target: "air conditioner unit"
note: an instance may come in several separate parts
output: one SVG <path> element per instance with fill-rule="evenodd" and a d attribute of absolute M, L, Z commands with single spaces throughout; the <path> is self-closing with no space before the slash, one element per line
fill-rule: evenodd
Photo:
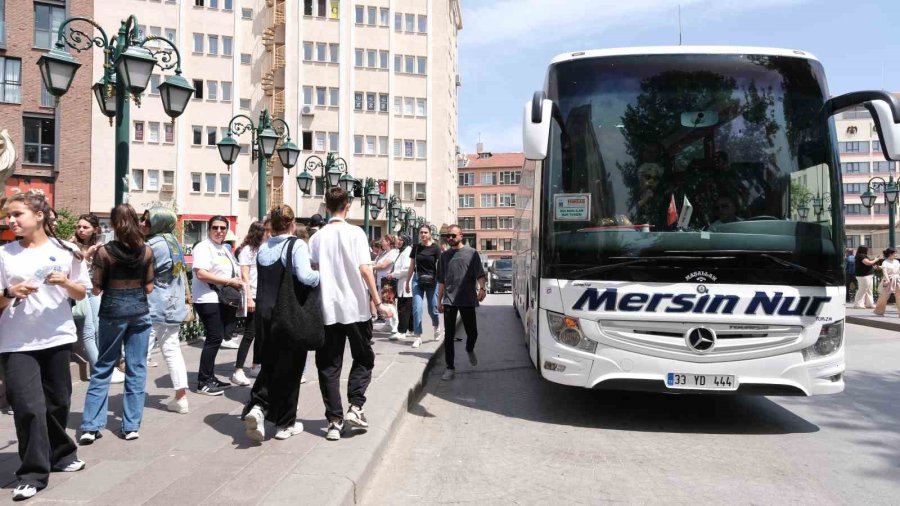
<path fill-rule="evenodd" d="M 313 116 L 314 114 L 314 108 L 310 105 L 303 105 L 301 109 L 301 114 L 307 116 Z"/>
<path fill-rule="evenodd" d="M 169 193 L 174 192 L 174 184 L 162 184 L 160 189 L 162 193 L 163 192 Z"/>
<path fill-rule="evenodd" d="M 423 201 L 426 200 L 426 194 L 423 192 L 417 192 L 415 195 L 415 200 L 419 200 Z"/>

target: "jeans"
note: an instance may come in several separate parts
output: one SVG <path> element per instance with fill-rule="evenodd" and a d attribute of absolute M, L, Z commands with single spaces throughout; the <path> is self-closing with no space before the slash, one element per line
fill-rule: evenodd
<path fill-rule="evenodd" d="M 180 324 L 154 323 L 150 332 L 150 341 L 154 340 L 159 346 L 168 369 L 175 390 L 185 389 L 188 387 L 186 367 L 181 348 L 181 344 L 179 338 Z"/>
<path fill-rule="evenodd" d="M 427 295 L 428 307 L 432 323 L 436 331 L 439 329 L 439 319 L 437 307 L 437 285 L 435 284 L 427 288 L 418 286 L 418 276 L 414 275 L 412 282 L 413 308 L 412 312 L 413 322 L 413 332 L 415 336 L 421 336 L 422 332 L 423 314 L 423 308 L 425 301 Z"/>
<path fill-rule="evenodd" d="M 372 346 L 372 321 L 368 321 L 349 324 L 325 325 L 325 346 L 315 352 L 315 358 L 322 397 L 326 408 L 325 416 L 328 421 L 343 420 L 343 410 L 340 392 L 340 381 L 344 352 L 348 340 L 353 361 L 348 379 L 347 393 L 350 404 L 362 408 L 366 401 L 365 393 L 371 381 L 375 360 L 375 353 Z"/>
<path fill-rule="evenodd" d="M 146 374 L 146 359 L 151 326 L 149 314 L 119 318 L 105 317 L 101 319 L 98 336 L 99 357 L 94 367 L 86 397 L 81 427 L 82 431 L 98 431 L 106 426 L 109 385 L 113 369 L 119 357 L 123 343 L 126 365 L 123 404 L 122 432 L 131 432 L 139 430 L 144 407 Z"/>
<path fill-rule="evenodd" d="M 194 305 L 204 327 L 206 336 L 201 354 L 198 373 L 198 389 L 210 381 L 215 379 L 214 372 L 216 357 L 223 339 L 232 334 L 235 324 L 235 308 L 219 303 L 199 303 Z"/>
<path fill-rule="evenodd" d="M 455 369 L 455 344 L 454 340 L 456 329 L 456 324 L 457 314 L 460 314 L 463 322 L 467 337 L 466 346 L 466 351 L 474 351 L 474 347 L 478 337 L 475 307 L 466 307 L 450 306 L 444 305 L 444 311 L 445 341 L 444 345 L 445 349 L 445 361 L 448 369 Z"/>
<path fill-rule="evenodd" d="M 96 338 L 99 327 L 99 312 L 101 301 L 101 296 L 91 294 L 89 289 L 87 296 L 87 301 L 91 310 L 84 317 L 81 335 L 86 357 L 92 367 L 96 362 L 98 357 L 98 350 Z"/>

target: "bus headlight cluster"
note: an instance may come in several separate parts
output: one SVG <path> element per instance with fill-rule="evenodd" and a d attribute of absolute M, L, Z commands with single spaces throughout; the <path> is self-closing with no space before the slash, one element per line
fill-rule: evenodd
<path fill-rule="evenodd" d="M 558 342 L 564 345 L 568 346 L 591 353 L 595 353 L 598 343 L 585 337 L 580 327 L 579 319 L 550 311 L 547 311 L 548 323 L 551 335 Z"/>
<path fill-rule="evenodd" d="M 815 344 L 803 350 L 804 359 L 809 360 L 828 356 L 839 350 L 842 344 L 843 338 L 844 322 L 842 320 L 831 324 L 823 325 L 818 338 Z"/>

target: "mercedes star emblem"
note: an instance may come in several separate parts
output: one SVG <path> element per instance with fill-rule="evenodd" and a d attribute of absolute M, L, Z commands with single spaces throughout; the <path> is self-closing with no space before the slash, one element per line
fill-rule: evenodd
<path fill-rule="evenodd" d="M 696 327 L 688 330 L 684 335 L 686 345 L 695 352 L 701 354 L 706 354 L 713 350 L 716 344 L 716 335 L 714 331 L 705 327 Z"/>

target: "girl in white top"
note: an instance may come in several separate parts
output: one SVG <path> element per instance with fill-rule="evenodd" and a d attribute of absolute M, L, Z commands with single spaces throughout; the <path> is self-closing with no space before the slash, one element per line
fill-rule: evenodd
<path fill-rule="evenodd" d="M 10 196 L 5 207 L 9 228 L 22 239 L 0 247 L 0 287 L 4 288 L 0 301 L 0 359 L 5 370 L 7 394 L 13 411 L 21 465 L 16 473 L 20 483 L 12 492 L 14 500 L 28 499 L 47 486 L 50 471 L 78 471 L 84 468 L 85 463 L 77 458 L 77 447 L 66 431 L 70 406 L 71 389 L 70 362 L 71 345 L 77 340 L 76 328 L 72 315 L 70 300 L 84 300 L 89 280 L 81 254 L 72 244 L 62 242 L 53 231 L 55 224 L 51 209 L 42 192 L 32 190 Z"/>
<path fill-rule="evenodd" d="M 881 265 L 882 271 L 882 280 L 879 291 L 879 296 L 874 311 L 875 314 L 882 316 L 884 315 L 889 298 L 892 293 L 895 295 L 895 299 L 898 309 L 898 313 L 900 313 L 900 261 L 898 261 L 896 252 L 893 248 L 889 248 L 883 251 L 884 260 Z"/>
<path fill-rule="evenodd" d="M 396 236 L 390 235 L 386 235 L 381 238 L 382 253 L 375 259 L 373 268 L 375 272 L 376 280 L 376 284 L 380 289 L 383 285 L 383 281 L 393 270 L 394 264 L 400 254 L 397 248 L 397 240 Z"/>
<path fill-rule="evenodd" d="M 400 252 L 391 272 L 384 278 L 396 281 L 396 291 L 398 313 L 397 315 L 398 319 L 397 332 L 390 335 L 390 340 L 395 340 L 402 339 L 406 337 L 411 325 L 412 299 L 412 294 L 411 290 L 407 289 L 408 285 L 406 281 L 411 261 L 410 255 L 411 249 L 409 236 L 404 235 L 397 238 L 397 247 Z"/>
<path fill-rule="evenodd" d="M 260 247 L 269 237 L 263 221 L 256 221 L 250 224 L 247 234 L 238 250 L 238 262 L 240 266 L 241 276 L 249 290 L 247 301 L 247 316 L 245 320 L 244 332 L 238 349 L 234 372 L 230 380 L 235 384 L 245 386 L 251 385 L 248 377 L 256 377 L 259 373 L 261 361 L 261 342 L 256 337 L 255 311 L 257 292 L 257 257 Z M 253 364 L 249 375 L 244 372 L 244 367 L 251 344 L 253 345 Z"/>

